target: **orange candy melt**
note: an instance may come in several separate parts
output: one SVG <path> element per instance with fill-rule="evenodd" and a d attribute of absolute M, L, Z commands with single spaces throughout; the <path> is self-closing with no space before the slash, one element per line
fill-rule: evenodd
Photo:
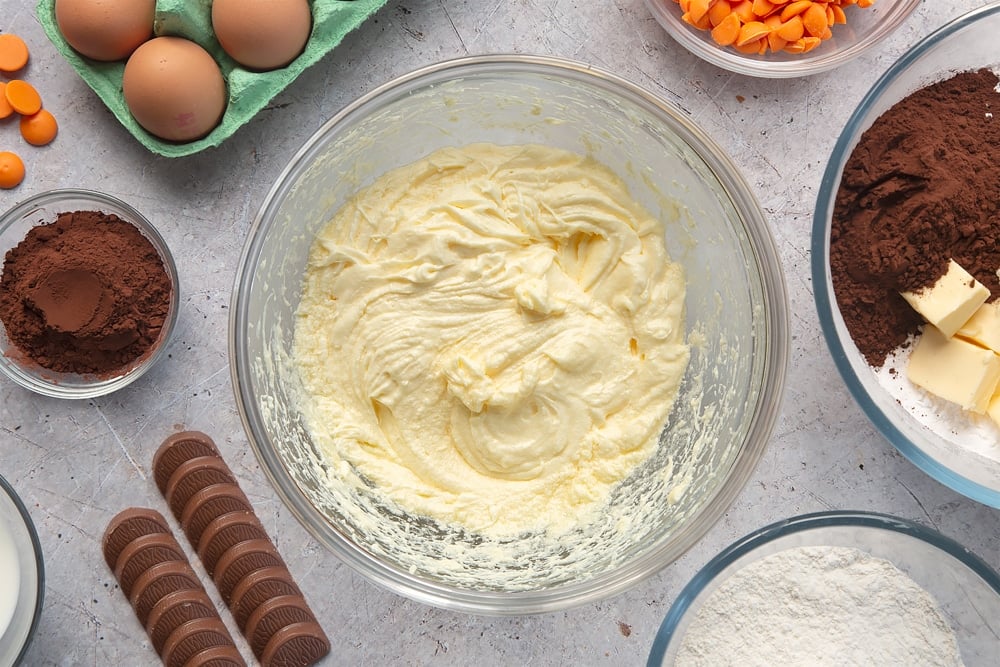
<path fill-rule="evenodd" d="M 43 109 L 32 115 L 27 115 L 21 116 L 19 124 L 22 137 L 30 144 L 37 146 L 45 145 L 51 142 L 56 136 L 58 129 L 58 125 L 55 118 L 49 111 Z"/>
<path fill-rule="evenodd" d="M 42 106 L 42 101 L 40 95 L 32 85 L 24 81 L 15 79 L 8 82 L 4 92 L 7 101 L 16 112 L 23 115 L 30 115 L 38 112 Z"/>
<path fill-rule="evenodd" d="M 29 56 L 28 48 L 24 41 L 16 35 L 8 33 L 0 34 L 0 70 L 7 72 L 13 72 L 21 69 L 27 64 Z"/>
<path fill-rule="evenodd" d="M 51 142 L 58 134 L 58 124 L 52 113 L 42 107 L 42 99 L 37 90 L 28 82 L 18 79 L 14 79 L 7 81 L 0 81 L 0 120 L 16 114 L 20 115 L 19 122 L 20 133 L 26 142 L 35 146 L 43 146 Z M 24 68 L 29 58 L 28 48 L 22 39 L 10 33 L 1 33 L 0 38 L 0 71 L 13 72 Z M 9 189 L 17 187 L 25 178 L 25 165 L 18 155 L 9 151 L 0 151 L 0 189 Z"/>
<path fill-rule="evenodd" d="M 683 11 L 682 20 L 699 29 L 710 31 L 713 40 L 721 46 L 729 46 L 742 53 L 763 55 L 768 52 L 805 53 L 815 48 L 823 41 L 832 37 L 832 26 L 848 21 L 843 7 L 854 5 L 863 8 L 871 6 L 875 0 L 675 0 Z"/>
<path fill-rule="evenodd" d="M 0 188 L 6 189 L 10 189 L 15 187 L 21 183 L 25 175 L 25 168 L 22 160 L 17 154 L 3 150 L 0 154 Z"/>
<path fill-rule="evenodd" d="M 6 118 L 10 116 L 14 113 L 14 109 L 7 100 L 5 95 L 6 83 L 0 81 L 0 119 Z"/>

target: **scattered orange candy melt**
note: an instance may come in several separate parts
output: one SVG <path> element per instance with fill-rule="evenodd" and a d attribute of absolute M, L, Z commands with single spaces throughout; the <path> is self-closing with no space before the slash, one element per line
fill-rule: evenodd
<path fill-rule="evenodd" d="M 38 112 L 42 106 L 42 101 L 40 95 L 32 85 L 22 80 L 15 79 L 8 82 L 4 91 L 7 101 L 14 110 L 20 114 L 25 115 L 30 115 Z"/>
<path fill-rule="evenodd" d="M 6 189 L 10 189 L 15 187 L 21 183 L 25 175 L 25 170 L 23 162 L 17 154 L 7 151 L 2 151 L 0 154 L 0 188 Z"/>
<path fill-rule="evenodd" d="M 19 126 L 21 134 L 25 141 L 34 146 L 42 146 L 51 142 L 58 134 L 58 125 L 54 116 L 47 110 L 42 108 L 41 96 L 35 88 L 27 82 L 19 79 L 14 79 L 6 82 L 0 81 L 0 119 L 4 119 L 16 113 L 20 115 Z M 22 39 L 10 33 L 0 34 L 0 71 L 13 72 L 21 69 L 27 64 L 29 56 L 28 48 Z M 0 189 L 10 189 L 18 186 L 25 178 L 25 166 L 18 154 L 8 151 L 0 151 Z"/>
<path fill-rule="evenodd" d="M 58 125 L 54 116 L 48 110 L 42 109 L 33 115 L 21 115 L 19 126 L 22 137 L 30 144 L 37 146 L 42 146 L 51 142 L 55 137 L 58 131 Z"/>
<path fill-rule="evenodd" d="M 7 100 L 5 94 L 6 83 L 0 81 L 0 120 L 10 116 L 14 113 L 14 109 Z"/>
<path fill-rule="evenodd" d="M 0 34 L 0 70 L 8 72 L 16 71 L 24 67 L 27 63 L 29 56 L 29 52 L 26 44 L 21 38 L 13 34 L 8 33 L 4 34 Z"/>
<path fill-rule="evenodd" d="M 844 7 L 854 5 L 863 8 L 871 6 L 876 0 L 675 0 L 683 11 L 682 20 L 698 29 L 710 31 L 713 40 L 721 46 L 730 46 L 741 53 L 763 55 L 768 52 L 805 53 L 815 48 L 823 41 L 832 37 L 832 26 L 848 22 Z"/>

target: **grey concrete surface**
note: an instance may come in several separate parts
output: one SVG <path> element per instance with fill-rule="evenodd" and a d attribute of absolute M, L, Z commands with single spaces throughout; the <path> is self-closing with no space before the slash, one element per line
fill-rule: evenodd
<path fill-rule="evenodd" d="M 93 188 L 120 197 L 143 211 L 163 233 L 176 256 L 182 279 L 181 316 L 168 359 L 130 388 L 108 397 L 79 403 L 45 399 L 0 380 L 0 471 L 20 491 L 37 525 L 47 564 L 46 605 L 26 665 L 153 665 L 158 659 L 100 555 L 100 536 L 112 515 L 132 504 L 166 509 L 149 474 L 152 454 L 163 437 L 180 428 L 204 430 L 215 437 L 334 643 L 328 665 L 628 665 L 644 662 L 659 623 L 681 588 L 706 561 L 734 539 L 767 523 L 802 512 L 839 508 L 884 511 L 925 523 L 960 541 L 1000 568 L 1000 513 L 937 484 L 900 456 L 871 426 L 845 389 L 823 342 L 811 294 L 809 242 L 812 209 L 824 163 L 849 114 L 876 78 L 908 47 L 954 16 L 986 3 L 973 1 L 925 2 L 900 30 L 873 52 L 830 73 L 796 80 L 768 81 L 733 75 L 698 60 L 669 39 L 639 0 L 393 0 L 222 146 L 185 159 L 160 159 L 139 146 L 46 40 L 34 15 L 34 0 L 0 0 L 0 29 L 23 35 L 33 52 L 27 73 L 61 123 L 58 140 L 43 149 L 24 145 L 13 123 L 0 121 L 0 149 L 17 150 L 25 159 L 29 175 L 17 190 L 0 192 L 2 209 L 38 191 L 59 187 Z M 322 122 L 355 97 L 410 69 L 452 57 L 497 52 L 541 53 L 580 59 L 624 76 L 678 105 L 732 155 L 766 209 L 786 270 L 792 313 L 792 358 L 782 418 L 756 474 L 728 513 L 695 548 L 659 574 L 616 598 L 559 613 L 500 619 L 457 614 L 414 603 L 363 580 L 313 541 L 278 500 L 245 441 L 230 385 L 226 343 L 229 298 L 242 241 L 264 194 L 293 153 Z"/>

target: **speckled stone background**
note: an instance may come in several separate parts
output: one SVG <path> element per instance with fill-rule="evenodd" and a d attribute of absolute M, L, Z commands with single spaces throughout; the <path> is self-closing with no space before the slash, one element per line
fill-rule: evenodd
<path fill-rule="evenodd" d="M 829 356 L 818 325 L 809 272 L 809 236 L 814 201 L 825 160 L 851 111 L 878 76 L 907 48 L 953 17 L 987 3 L 968 0 L 923 3 L 903 27 L 873 52 L 832 72 L 796 80 L 772 81 L 736 76 L 700 61 L 670 40 L 639 0 L 393 0 L 221 147 L 183 159 L 156 158 L 128 135 L 45 38 L 34 16 L 34 0 L 0 0 L 1 29 L 22 35 L 33 52 L 25 77 L 36 85 L 61 124 L 58 140 L 43 149 L 24 145 L 11 121 L 0 121 L 0 150 L 15 150 L 24 157 L 29 175 L 17 190 L 0 192 L 0 209 L 39 191 L 59 187 L 87 187 L 116 195 L 146 213 L 175 252 L 183 284 L 179 327 L 167 361 L 127 390 L 93 401 L 67 402 L 37 397 L 0 380 L 0 469 L 25 499 L 39 531 L 47 566 L 46 605 L 27 665 L 156 665 L 155 654 L 100 555 L 100 537 L 111 516 L 129 505 L 165 508 L 149 473 L 152 454 L 165 436 L 179 428 L 202 429 L 215 437 L 335 645 L 325 664 L 499 665 L 632 665 L 644 663 L 660 620 L 689 578 L 727 543 L 767 523 L 803 512 L 838 508 L 885 511 L 935 527 L 1000 568 L 1000 512 L 969 500 L 926 477 L 875 432 L 847 392 Z M 415 67 L 462 55 L 501 52 L 550 54 L 586 61 L 636 82 L 679 106 L 732 155 L 764 206 L 784 262 L 791 305 L 792 356 L 782 417 L 757 472 L 728 513 L 691 552 L 633 590 L 602 602 L 556 614 L 498 619 L 444 612 L 405 599 L 361 579 L 312 540 L 279 501 L 250 452 L 235 409 L 226 344 L 229 298 L 241 244 L 264 194 L 293 153 L 323 121 L 360 94 Z"/>

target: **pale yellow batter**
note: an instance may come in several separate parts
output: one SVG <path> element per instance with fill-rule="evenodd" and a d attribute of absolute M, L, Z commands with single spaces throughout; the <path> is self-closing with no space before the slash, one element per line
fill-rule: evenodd
<path fill-rule="evenodd" d="M 331 462 L 334 475 L 359 475 L 406 511 L 495 536 L 541 529 L 558 534 L 586 522 L 634 467 L 650 455 L 670 411 L 689 358 L 684 335 L 684 275 L 665 250 L 663 225 L 636 204 L 618 177 L 591 159 L 549 147 L 478 145 L 439 151 L 416 163 L 387 173 L 345 205 L 318 237 L 312 249 L 297 320 L 293 353 L 307 394 L 304 411 L 313 438 Z"/>

